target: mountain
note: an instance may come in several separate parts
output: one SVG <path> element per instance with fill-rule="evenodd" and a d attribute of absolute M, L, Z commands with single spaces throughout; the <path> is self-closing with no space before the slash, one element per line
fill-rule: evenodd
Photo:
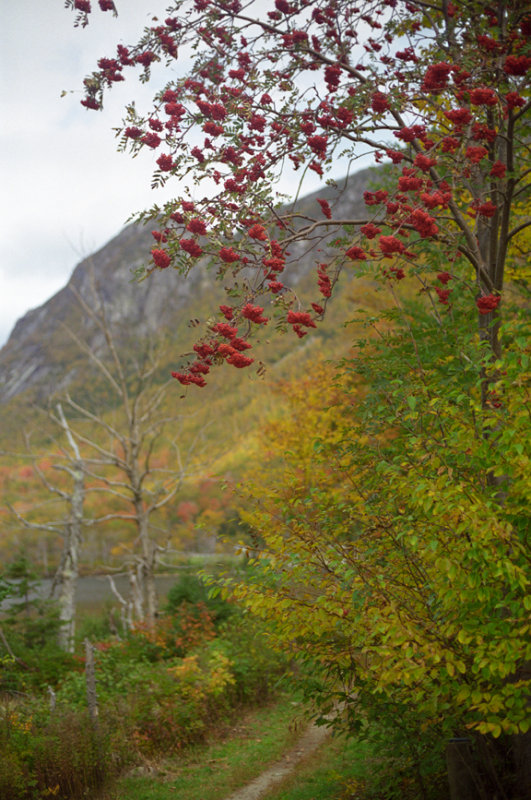
<path fill-rule="evenodd" d="M 65 387 L 71 382 L 74 365 L 69 366 L 65 354 L 69 349 L 68 328 L 79 335 L 81 322 L 78 304 L 74 292 L 78 292 L 90 306 L 94 293 L 94 285 L 104 301 L 112 324 L 126 323 L 140 335 L 157 331 L 170 324 L 177 313 L 192 302 L 194 296 L 206 278 L 205 269 L 200 267 L 185 279 L 175 271 L 154 272 L 149 279 L 140 284 L 133 279 L 133 273 L 145 260 L 153 241 L 148 228 L 131 224 L 100 250 L 77 265 L 67 285 L 39 308 L 30 311 L 17 322 L 6 344 L 0 352 L 0 402 L 4 402 L 29 391 L 39 399 Z M 97 350 L 99 334 L 95 331 L 84 331 L 84 338 Z"/>
<path fill-rule="evenodd" d="M 196 266 L 186 278 L 173 270 L 156 271 L 142 283 L 135 282 L 134 273 L 145 261 L 153 242 L 149 227 L 134 224 L 127 227 L 99 251 L 82 261 L 75 269 L 67 285 L 39 308 L 30 311 L 17 322 L 6 344 L 0 351 L 0 403 L 4 404 L 21 396 L 41 402 L 51 394 L 65 389 L 86 366 L 86 361 L 72 344 L 68 331 L 81 336 L 97 352 L 100 334 L 80 315 L 75 291 L 91 305 L 95 286 L 103 299 L 112 325 L 127 327 L 141 337 L 155 332 L 172 331 L 173 335 L 192 317 L 202 317 L 201 311 L 213 311 L 215 298 L 220 289 L 204 263 Z M 356 216 L 363 207 L 363 193 L 371 176 L 371 170 L 363 170 L 334 186 L 327 186 L 297 201 L 294 207 L 301 213 L 308 209 L 315 213 L 316 197 L 327 199 L 334 207 L 334 215 L 341 218 Z M 291 250 L 298 257 L 285 283 L 296 286 L 311 269 L 316 257 L 301 243 Z"/>
<path fill-rule="evenodd" d="M 107 432 L 127 430 L 122 395 L 116 386 L 124 382 L 131 397 L 139 397 L 141 363 L 151 365 L 150 354 L 158 355 L 144 398 L 162 396 L 157 418 L 168 423 L 162 435 L 143 453 L 158 470 L 183 468 L 186 476 L 174 500 L 160 509 L 153 520 L 154 529 L 178 550 L 210 550 L 220 534 L 240 537 L 237 494 L 233 487 L 252 473 L 260 456 L 264 424 L 286 413 L 285 397 L 278 387 L 312 370 L 321 360 L 346 357 L 363 324 L 358 310 L 382 308 L 382 294 L 370 277 L 358 277 L 352 268 L 343 270 L 324 319 L 301 340 L 291 330 L 276 336 L 271 326 L 256 326 L 250 369 L 242 370 L 227 365 L 211 371 L 206 388 L 186 387 L 168 378 L 172 370 L 180 368 L 218 306 L 225 298 L 223 287 L 205 262 L 197 265 L 187 277 L 171 269 L 156 271 L 140 284 L 133 277 L 154 244 L 149 228 L 131 224 L 103 248 L 77 265 L 66 286 L 39 308 L 31 311 L 18 321 L 0 357 L 0 562 L 21 546 L 45 574 L 59 563 L 63 539 L 51 528 L 44 532 L 37 526 L 52 519 L 62 519 L 66 509 L 49 487 L 69 480 L 62 468 L 63 446 L 61 435 L 47 411 L 55 399 L 62 401 L 78 438 L 83 436 L 85 457 L 95 457 L 87 440 L 109 447 Z M 135 526 L 120 521 L 91 525 L 84 538 L 84 569 L 94 570 L 121 565 L 129 547 L 134 549 Z M 301 199 L 292 206 L 301 219 L 321 213 L 316 199 L 327 199 L 339 219 L 360 219 L 366 212 L 362 194 L 374 176 L 366 170 L 335 186 L 331 185 Z M 290 246 L 291 262 L 282 281 L 294 288 L 303 308 L 319 298 L 314 265 L 326 259 L 326 244 L 309 240 Z M 87 496 L 87 516 L 93 520 L 116 510 L 121 501 L 101 489 L 97 464 Z M 119 360 L 113 363 L 110 345 L 79 299 L 90 309 L 96 307 L 98 295 L 102 299 Z M 109 366 L 110 380 L 103 377 L 88 352 Z M 35 527 L 28 527 L 10 510 L 14 508 Z M 95 415 L 89 419 L 75 409 L 77 405 Z"/>

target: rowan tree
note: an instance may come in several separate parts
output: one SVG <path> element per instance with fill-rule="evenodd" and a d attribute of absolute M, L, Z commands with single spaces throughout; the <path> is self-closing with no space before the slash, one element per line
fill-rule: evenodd
<path fill-rule="evenodd" d="M 286 642 L 291 638 L 349 684 L 342 699 L 350 703 L 350 679 L 375 708 L 382 698 L 427 727 L 433 723 L 442 732 L 478 731 L 478 736 L 514 735 L 521 786 L 525 781 L 527 646 L 521 606 L 527 587 L 523 539 L 527 490 L 519 439 L 529 427 L 521 408 L 527 357 L 521 344 L 514 348 L 516 305 L 504 279 L 525 289 L 529 237 L 531 16 L 526 2 L 419 1 L 276 0 L 270 5 L 236 0 L 185 0 L 171 4 L 166 20 L 155 20 L 135 45 L 120 45 L 85 82 L 84 107 L 102 109 L 105 92 L 135 68 L 147 82 L 152 64 L 162 62 L 175 70 L 166 84 L 157 86 L 152 107 L 145 115 L 131 103 L 118 133 L 121 150 L 154 152 L 153 188 L 175 180 L 180 196 L 137 217 L 156 222 L 148 272 L 173 266 L 186 274 L 201 259 L 209 259 L 228 295 L 185 364 L 172 374 L 181 384 L 203 386 L 213 365 L 252 366 L 252 336 L 274 325 L 303 339 L 320 322 L 344 268 L 378 277 L 397 299 L 420 289 L 418 314 L 430 316 L 430 336 L 412 325 L 413 306 L 391 322 L 398 334 L 383 334 L 382 379 L 361 359 L 375 388 L 354 422 L 349 416 L 358 393 L 350 394 L 343 424 L 322 436 L 313 428 L 263 501 L 267 507 L 256 523 L 264 543 L 262 583 L 249 602 L 255 612 L 274 617 Z M 279 177 L 291 171 L 299 192 L 310 174 L 326 179 L 337 161 L 347 174 L 366 155 L 375 162 L 374 185 L 364 193 L 365 213 L 352 217 L 337 213 L 345 205 L 322 198 L 303 210 L 274 193 Z M 315 257 L 315 300 L 305 307 L 290 289 L 290 272 L 304 248 Z M 438 337 L 445 342 L 439 367 L 420 353 L 437 349 Z M 86 23 L 90 3 L 68 2 Z M 341 455 L 335 482 L 331 477 L 335 455 Z M 395 344 L 410 341 L 408 353 Z"/>
<path fill-rule="evenodd" d="M 320 321 L 341 269 L 369 267 L 394 283 L 412 274 L 444 309 L 458 293 L 464 293 L 494 356 L 500 353 L 498 333 L 507 263 L 521 268 L 526 256 L 517 247 L 529 223 L 529 89 L 531 16 L 524 1 L 494 3 L 398 0 L 353 3 L 342 0 L 278 0 L 270 5 L 236 0 L 183 0 L 171 4 L 165 21 L 154 19 L 135 45 L 118 45 L 116 54 L 99 58 L 97 70 L 85 80 L 84 107 L 101 109 L 105 91 L 139 68 L 141 81 L 149 81 L 152 64 L 163 61 L 175 74 L 155 92 L 153 107 L 144 115 L 131 103 L 119 134 L 120 148 L 135 155 L 144 148 L 157 154 L 153 187 L 178 180 L 181 196 L 138 217 L 157 221 L 149 271 L 174 267 L 187 273 L 202 256 L 211 261 L 230 295 L 185 366 L 173 374 L 181 383 L 202 386 L 213 363 L 226 362 L 239 369 L 253 364 L 249 334 L 274 321 L 302 338 Z M 279 204 L 273 188 L 280 174 L 290 169 L 302 180 L 311 171 L 324 178 L 338 158 L 346 169 L 367 153 L 389 173 L 386 184 L 365 193 L 366 214 L 360 219 L 338 218 L 327 200 L 317 200 L 315 209 L 301 214 L 292 206 Z M 290 263 L 298 258 L 300 241 L 315 252 L 316 301 L 300 308 L 288 288 Z M 84 25 L 88 20 L 91 2 L 66 0 Z M 114 2 L 99 2 L 101 10 L 115 10 Z M 263 310 L 269 296 L 273 309 Z"/>

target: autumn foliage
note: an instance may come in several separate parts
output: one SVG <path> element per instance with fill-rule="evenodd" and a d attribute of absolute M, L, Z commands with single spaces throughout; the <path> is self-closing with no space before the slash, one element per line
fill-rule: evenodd
<path fill-rule="evenodd" d="M 238 368 L 253 365 L 252 355 L 242 355 L 234 340 L 246 342 L 258 322 L 243 312 L 250 305 L 269 296 L 272 308 L 259 324 L 279 324 L 302 338 L 318 320 L 341 270 L 368 265 L 394 283 L 410 274 L 445 307 L 458 292 L 468 294 L 471 314 L 480 311 L 482 332 L 496 354 L 499 350 L 497 334 L 508 248 L 530 223 L 524 200 L 528 189 L 528 123 L 531 19 L 525 2 L 507 4 L 439 1 L 432 4 L 400 0 L 353 3 L 342 0 L 278 0 L 269 7 L 237 0 L 183 0 L 172 3 L 167 19 L 154 21 L 135 45 L 119 45 L 114 56 L 99 58 L 97 70 L 85 81 L 84 106 L 100 110 L 105 91 L 140 69 L 140 80 L 149 80 L 151 67 L 159 62 L 186 69 L 156 92 L 152 109 L 144 116 L 130 105 L 121 133 L 120 147 L 135 154 L 144 147 L 158 152 L 153 187 L 174 179 L 178 193 L 187 184 L 187 194 L 140 216 L 156 220 L 151 269 L 170 266 L 186 272 L 201 258 L 208 258 L 229 290 L 233 331 L 228 333 L 213 319 L 197 350 L 174 376 L 182 383 L 203 386 L 213 364 L 227 362 Z M 326 200 L 301 215 L 290 205 L 279 206 L 272 187 L 281 173 L 291 169 L 302 181 L 311 171 L 324 178 L 338 158 L 347 168 L 366 153 L 383 166 L 382 187 L 365 193 L 366 214 L 358 219 L 341 218 Z M 310 241 L 316 255 L 316 304 L 301 308 L 289 285 L 290 264 L 297 258 L 297 242 Z M 434 242 L 455 281 L 441 292 L 431 261 L 425 257 Z M 91 4 L 66 2 L 79 11 L 78 22 L 87 23 Z M 293 322 L 293 314 L 303 314 L 303 322 Z"/>
<path fill-rule="evenodd" d="M 435 329 L 417 308 L 414 341 L 395 332 L 383 341 L 368 339 L 338 371 L 318 364 L 311 377 L 283 386 L 287 413 L 265 426 L 265 456 L 258 471 L 241 486 L 247 509 L 243 517 L 254 533 L 253 546 L 242 544 L 254 567 L 245 582 L 232 583 L 232 591 L 254 614 L 269 620 L 278 643 L 311 667 L 310 691 L 328 714 L 336 710 L 339 728 L 370 733 L 384 724 L 388 731 L 388 751 L 420 735 L 425 755 L 417 754 L 419 772 L 433 789 L 436 775 L 430 775 L 430 757 L 452 736 L 468 737 L 474 748 L 484 798 L 501 781 L 510 797 L 519 797 L 517 766 L 502 762 L 511 737 L 529 731 L 527 707 L 529 680 L 524 667 L 529 656 L 529 582 L 526 541 L 529 502 L 528 459 L 521 442 L 526 438 L 528 389 L 520 374 L 526 339 L 519 338 L 504 362 L 505 370 L 488 407 L 482 410 L 480 379 L 462 373 L 452 351 L 457 335 L 466 349 L 463 358 L 472 358 L 477 343 L 449 328 L 438 344 L 429 333 Z M 488 475 L 505 475 L 503 495 Z M 406 358 L 413 367 L 406 376 L 402 370 Z"/>
<path fill-rule="evenodd" d="M 201 261 L 211 264 L 228 297 L 205 324 L 202 336 L 172 375 L 183 385 L 204 386 L 214 365 L 258 366 L 252 344 L 273 327 L 308 342 L 330 307 L 338 279 L 346 269 L 371 278 L 393 299 L 394 308 L 364 321 L 370 333 L 344 362 L 329 369 L 312 364 L 303 382 L 286 386 L 287 414 L 264 427 L 260 464 L 242 488 L 249 504 L 241 512 L 253 535 L 241 545 L 253 564 L 247 582 L 228 582 L 229 590 L 257 616 L 267 619 L 278 642 L 310 669 L 309 691 L 349 732 L 383 719 L 397 747 L 421 738 L 427 749 L 416 758 L 418 796 L 430 797 L 429 765 L 450 738 L 472 741 L 477 763 L 471 767 L 478 797 L 520 798 L 529 774 L 529 578 L 525 534 L 528 529 L 528 347 L 521 319 L 529 245 L 531 15 L 527 3 L 417 1 L 278 0 L 266 6 L 256 0 L 181 0 L 172 4 L 165 21 L 154 20 L 137 42 L 100 59 L 94 73 L 85 80 L 84 107 L 101 110 L 106 90 L 135 70 L 147 82 L 155 65 L 175 67 L 173 77 L 158 87 L 148 114 L 130 104 L 118 135 L 122 151 L 153 153 L 153 188 L 174 181 L 176 198 L 138 216 L 154 225 L 149 272 L 171 266 L 186 274 Z M 289 175 L 299 192 L 311 174 L 324 180 L 339 163 L 346 172 L 368 155 L 375 167 L 358 214 L 346 210 L 341 187 L 302 206 L 274 192 L 279 177 Z M 314 296 L 302 302 L 293 289 L 290 277 L 303 251 L 314 258 Z M 91 9 L 70 1 L 83 25 Z M 382 796 L 393 797 L 403 789 L 394 784 Z"/>

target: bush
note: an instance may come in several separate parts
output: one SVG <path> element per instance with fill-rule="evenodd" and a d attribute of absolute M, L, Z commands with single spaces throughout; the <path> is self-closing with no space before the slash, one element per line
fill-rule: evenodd
<path fill-rule="evenodd" d="M 2 615 L 1 623 L 4 635 L 0 641 L 0 661 L 2 668 L 0 675 L 0 691 L 12 693 L 34 691 L 48 685 L 56 686 L 67 672 L 75 666 L 71 656 L 60 649 L 57 643 L 59 624 L 58 609 L 53 602 L 44 600 L 38 597 L 39 582 L 36 575 L 24 553 L 19 553 L 0 576 L 0 600 L 5 601 L 7 606 Z"/>
<path fill-rule="evenodd" d="M 205 588 L 195 579 L 180 587 L 180 602 L 174 601 L 174 612 L 159 619 L 154 629 L 139 625 L 121 640 L 111 638 L 95 643 L 95 667 L 100 714 L 97 729 L 92 725 L 86 712 L 86 688 L 82 657 L 73 657 L 70 670 L 56 690 L 56 709 L 52 714 L 46 698 L 7 703 L 0 730 L 0 795 L 11 800 L 38 800 L 53 796 L 63 800 L 76 800 L 107 784 L 124 765 L 161 752 L 177 751 L 202 740 L 213 726 L 230 719 L 242 702 L 263 702 L 271 695 L 287 665 L 285 659 L 270 649 L 262 626 L 234 607 L 215 633 L 211 610 L 198 597 L 205 596 Z M 218 600 L 219 607 L 228 605 Z"/>
<path fill-rule="evenodd" d="M 230 660 L 235 681 L 233 689 L 236 702 L 245 703 L 266 701 L 286 675 L 289 667 L 289 660 L 285 654 L 273 649 L 267 635 L 265 625 L 259 620 L 241 612 L 231 618 L 221 629 L 219 639 L 216 643 Z"/>
<path fill-rule="evenodd" d="M 229 712 L 228 689 L 234 682 L 230 662 L 220 650 L 212 647 L 208 651 L 161 664 L 151 670 L 150 683 L 145 685 L 142 694 L 131 695 L 131 715 L 137 747 L 144 755 L 158 750 L 177 750 L 201 740 L 213 722 Z"/>
<path fill-rule="evenodd" d="M 12 800 L 24 800 L 29 797 L 28 792 L 31 788 L 31 783 L 27 765 L 23 763 L 19 754 L 16 749 L 10 746 L 4 741 L 0 739 L 2 743 L 2 754 L 0 758 L 0 797 Z"/>
<path fill-rule="evenodd" d="M 180 578 L 178 582 L 172 586 L 168 593 L 165 611 L 170 614 L 178 614 L 185 603 L 196 607 L 205 607 L 210 613 L 214 623 L 217 627 L 228 619 L 236 610 L 236 606 L 219 596 L 212 596 L 208 588 L 196 573 L 185 573 Z"/>
<path fill-rule="evenodd" d="M 101 787 L 118 772 L 127 759 L 127 738 L 118 718 L 104 710 L 96 727 L 92 724 L 86 711 L 58 706 L 52 715 L 44 701 L 14 702 L 10 700 L 3 703 L 0 724 L 0 797 L 12 800 L 33 800 L 52 796 L 62 800 L 75 800 L 86 797 L 88 791 Z"/>

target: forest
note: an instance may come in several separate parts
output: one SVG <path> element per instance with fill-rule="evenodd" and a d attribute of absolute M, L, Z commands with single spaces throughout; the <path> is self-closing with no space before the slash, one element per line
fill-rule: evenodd
<path fill-rule="evenodd" d="M 531 790 L 529 527 L 530 494 L 529 302 L 531 14 L 525 2 L 318 0 L 176 0 L 164 20 L 153 18 L 134 44 L 119 43 L 115 55 L 95 55 L 96 69 L 85 79 L 81 103 L 88 113 L 104 113 L 106 97 L 118 81 L 153 83 L 152 106 L 128 105 L 115 139 L 125 155 L 152 157 L 154 188 L 172 183 L 176 199 L 137 212 L 130 232 L 116 239 L 112 251 L 135 275 L 138 297 L 156 282 L 163 288 L 159 310 L 131 325 L 131 309 L 120 315 L 120 288 L 101 253 L 86 259 L 68 286 L 61 321 L 46 344 L 57 372 L 2 401 L 0 547 L 0 799 L 226 799 L 292 748 L 311 719 L 329 731 L 315 757 L 298 768 L 296 778 L 262 795 L 273 800 L 525 800 Z M 84 27 L 103 12 L 118 28 L 123 10 L 112 0 L 65 0 L 74 25 Z M 107 600 L 80 604 L 78 589 L 88 577 L 106 584 Z M 291 197 L 275 188 L 286 173 L 293 177 Z M 0 360 L 15 375 L 16 359 L 8 346 Z M 140 251 L 127 250 L 128 237 L 141 228 Z M 323 188 L 309 195 L 305 183 L 313 173 Z M 182 292 L 186 300 L 171 312 L 172 298 Z M 345 179 L 330 177 L 339 163 Z"/>

